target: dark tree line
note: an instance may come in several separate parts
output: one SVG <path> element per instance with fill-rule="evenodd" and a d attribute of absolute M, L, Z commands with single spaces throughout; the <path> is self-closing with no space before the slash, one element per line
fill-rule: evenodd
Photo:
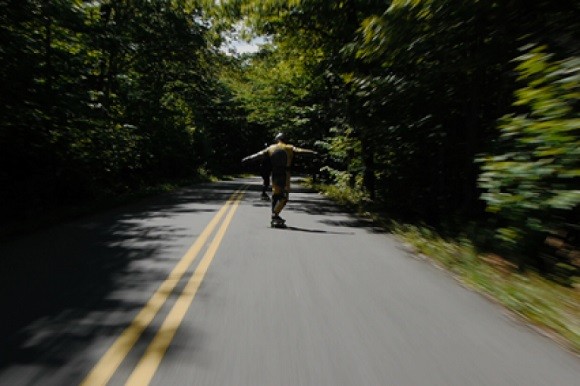
<path fill-rule="evenodd" d="M 220 80 L 220 69 L 228 60 L 218 49 L 220 37 L 211 27 L 206 11 L 197 1 L 135 0 L 114 1 L 34 0 L 1 0 L 0 5 L 0 83 L 2 87 L 0 107 L 0 152 L 2 163 L 0 170 L 0 214 L 6 220 L 67 203 L 103 198 L 161 182 L 194 177 L 209 170 L 223 171 L 227 159 L 241 158 L 240 145 L 229 145 L 225 138 L 239 137 L 238 132 L 246 128 L 243 108 L 232 102 L 232 93 Z"/>

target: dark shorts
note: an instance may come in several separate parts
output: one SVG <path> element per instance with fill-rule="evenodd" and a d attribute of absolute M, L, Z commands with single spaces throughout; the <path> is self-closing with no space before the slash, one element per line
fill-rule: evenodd
<path fill-rule="evenodd" d="M 276 173 L 272 174 L 272 186 L 274 194 L 283 194 L 289 192 L 289 188 L 290 172 L 284 172 L 282 173 Z"/>

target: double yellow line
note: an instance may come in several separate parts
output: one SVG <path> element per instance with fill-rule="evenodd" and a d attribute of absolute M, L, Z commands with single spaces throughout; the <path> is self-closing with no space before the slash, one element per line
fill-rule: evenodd
<path fill-rule="evenodd" d="M 235 192 L 220 209 L 172 271 L 146 304 L 93 368 L 82 382 L 80 386 L 106 385 L 142 334 L 162 307 L 207 241 L 227 211 L 226 216 L 196 269 L 160 328 L 127 381 L 126 385 L 136 385 L 143 386 L 149 384 L 186 313 L 213 259 L 247 187 L 243 187 Z"/>

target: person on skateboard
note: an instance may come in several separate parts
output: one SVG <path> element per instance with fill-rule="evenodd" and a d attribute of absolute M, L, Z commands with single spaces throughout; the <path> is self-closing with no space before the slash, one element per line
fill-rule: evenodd
<path fill-rule="evenodd" d="M 300 148 L 287 143 L 286 137 L 284 133 L 278 133 L 275 138 L 276 143 L 256 153 L 241 159 L 245 162 L 266 157 L 270 157 L 271 167 L 272 199 L 271 206 L 272 210 L 271 221 L 271 225 L 275 227 L 284 226 L 285 220 L 280 217 L 280 213 L 285 206 L 289 198 L 290 184 L 290 169 L 295 152 L 296 153 L 318 154 L 313 150 Z"/>

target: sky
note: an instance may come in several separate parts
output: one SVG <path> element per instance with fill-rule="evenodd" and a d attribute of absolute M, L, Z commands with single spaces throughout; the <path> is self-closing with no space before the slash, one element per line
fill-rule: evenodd
<path fill-rule="evenodd" d="M 241 39 L 228 39 L 227 43 L 223 45 L 221 49 L 225 52 L 233 55 L 234 54 L 254 53 L 258 51 L 263 44 L 266 43 L 266 39 L 261 37 L 253 39 L 249 42 Z"/>
<path fill-rule="evenodd" d="M 233 46 L 236 52 L 240 54 L 247 53 L 254 53 L 258 51 L 260 47 L 258 43 L 253 41 L 252 42 L 238 41 L 237 42 L 233 42 Z"/>
<path fill-rule="evenodd" d="M 227 32 L 222 35 L 225 41 L 221 48 L 222 51 L 232 55 L 257 52 L 263 44 L 267 43 L 268 39 L 266 37 L 262 36 L 254 38 L 249 42 L 241 37 L 248 34 L 244 34 L 244 29 L 247 33 L 247 28 L 241 21 L 234 25 L 233 29 Z"/>

